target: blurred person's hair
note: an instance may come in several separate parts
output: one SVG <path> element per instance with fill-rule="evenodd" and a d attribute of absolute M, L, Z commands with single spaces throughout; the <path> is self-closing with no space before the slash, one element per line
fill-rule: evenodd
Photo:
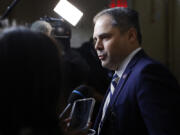
<path fill-rule="evenodd" d="M 33 22 L 30 28 L 31 30 L 40 32 L 44 33 L 48 35 L 51 35 L 52 29 L 52 28 L 51 24 L 45 21 L 39 20 L 34 22 Z"/>
<path fill-rule="evenodd" d="M 0 114 L 0 133 L 4 135 L 26 135 L 33 134 L 31 135 L 51 134 L 51 135 L 55 134 L 58 127 L 58 122 L 57 118 L 58 114 L 57 105 L 60 90 L 62 82 L 61 79 L 61 51 L 58 47 L 56 43 L 51 38 L 44 34 L 36 32 L 30 31 L 29 29 L 22 27 L 14 27 L 12 28 L 8 28 L 3 30 L 0 35 L 0 77 L 0 105 L 1 109 Z"/>

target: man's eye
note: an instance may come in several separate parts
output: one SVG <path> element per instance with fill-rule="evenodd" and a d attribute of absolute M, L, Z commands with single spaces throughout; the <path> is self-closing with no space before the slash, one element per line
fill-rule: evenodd
<path fill-rule="evenodd" d="M 110 35 L 104 35 L 100 38 L 102 38 L 102 40 L 106 40 L 110 38 Z"/>

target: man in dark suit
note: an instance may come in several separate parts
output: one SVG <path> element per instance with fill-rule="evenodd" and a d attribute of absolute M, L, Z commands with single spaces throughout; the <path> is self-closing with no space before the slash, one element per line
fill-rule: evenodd
<path fill-rule="evenodd" d="M 112 83 L 107 92 L 96 120 L 94 128 L 97 135 L 180 135 L 180 129 L 178 129 L 180 112 L 179 110 L 180 106 L 180 91 L 178 83 L 169 70 L 159 63 L 147 56 L 143 49 L 141 47 L 141 35 L 138 16 L 137 12 L 128 8 L 121 8 L 117 7 L 117 8 L 106 9 L 97 14 L 94 18 L 94 32 L 93 37 L 95 44 L 95 48 L 97 52 L 98 56 L 101 61 L 102 66 L 111 70 L 115 70 L 116 82 L 116 86 Z"/>

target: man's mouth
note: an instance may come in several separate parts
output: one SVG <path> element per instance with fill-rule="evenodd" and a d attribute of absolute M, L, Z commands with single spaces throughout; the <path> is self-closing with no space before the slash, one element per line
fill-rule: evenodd
<path fill-rule="evenodd" d="M 105 55 L 98 55 L 98 56 L 100 60 L 104 60 L 105 59 Z"/>

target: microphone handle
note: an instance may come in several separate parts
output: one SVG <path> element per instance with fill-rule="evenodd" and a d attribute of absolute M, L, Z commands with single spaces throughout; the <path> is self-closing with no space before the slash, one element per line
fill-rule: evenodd
<path fill-rule="evenodd" d="M 59 116 L 59 119 L 61 119 L 65 112 L 71 107 L 71 103 L 70 102 Z"/>

